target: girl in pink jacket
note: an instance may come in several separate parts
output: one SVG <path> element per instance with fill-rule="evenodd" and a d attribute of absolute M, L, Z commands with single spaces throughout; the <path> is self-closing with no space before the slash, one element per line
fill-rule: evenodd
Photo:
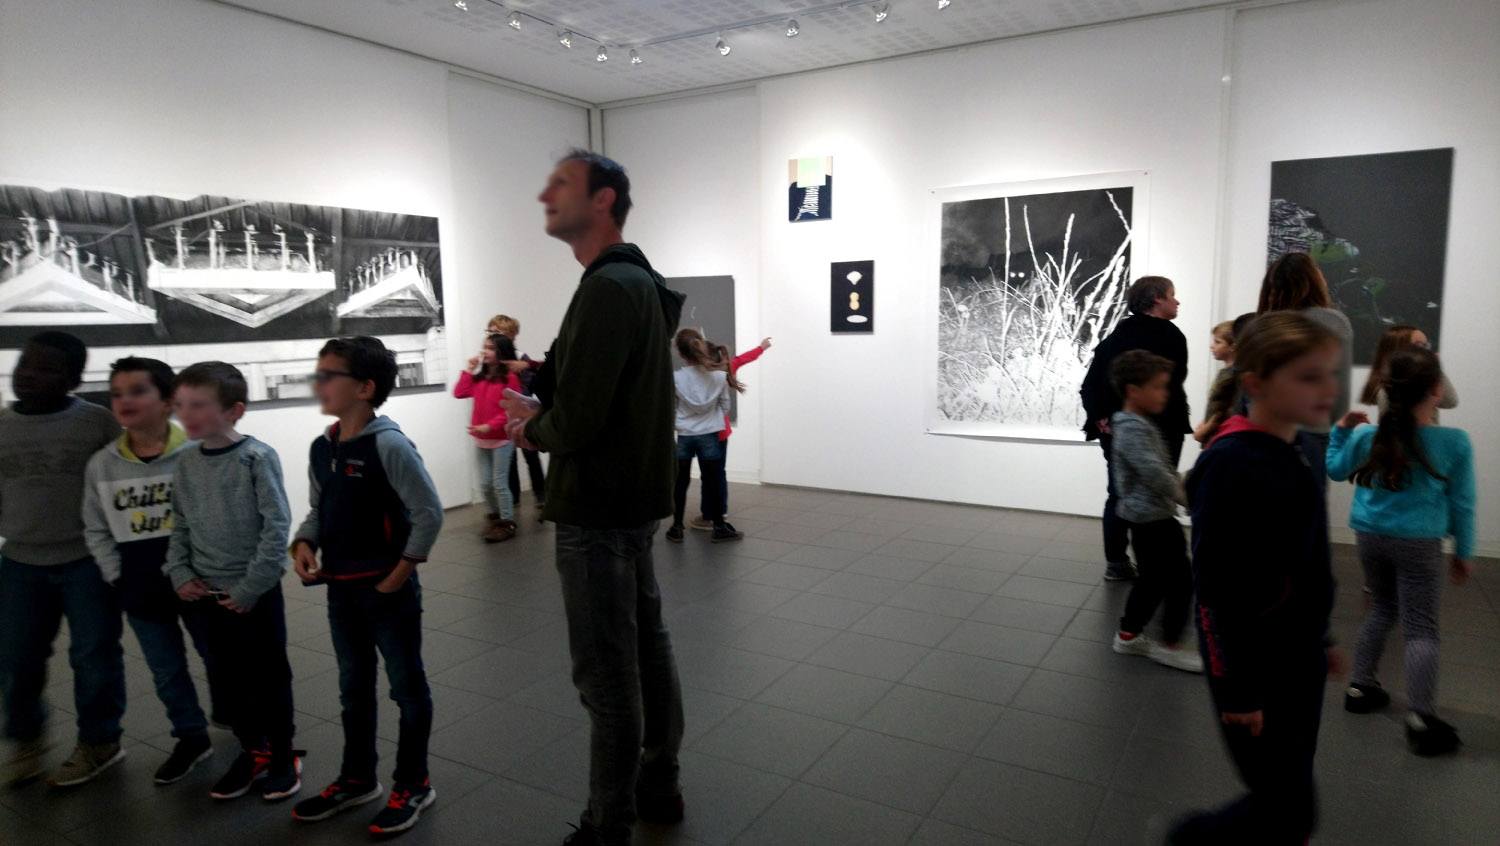
<path fill-rule="evenodd" d="M 513 342 L 504 335 L 492 334 L 486 338 L 481 354 L 470 359 L 467 370 L 461 374 L 454 390 L 455 398 L 473 398 L 473 408 L 468 432 L 474 440 L 481 491 L 489 510 L 481 535 L 488 543 L 512 539 L 518 531 L 507 478 L 515 446 L 504 436 L 507 417 L 500 404 L 505 388 L 521 392 L 519 377 L 509 371 L 505 363 L 516 358 Z"/>

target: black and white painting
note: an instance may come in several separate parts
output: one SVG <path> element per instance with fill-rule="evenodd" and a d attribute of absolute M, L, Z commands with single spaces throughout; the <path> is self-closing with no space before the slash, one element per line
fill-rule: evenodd
<path fill-rule="evenodd" d="M 865 261 L 835 262 L 831 264 L 830 287 L 830 331 L 835 334 L 856 333 L 873 334 L 875 313 L 875 262 L 870 260 Z"/>
<path fill-rule="evenodd" d="M 1143 264 L 1147 180 L 1144 172 L 1125 173 L 937 191 L 937 262 L 936 365 L 929 389 L 929 432 L 1076 441 L 1083 414 L 1078 393 L 1095 346 L 1126 314 L 1126 294 L 1135 268 Z"/>
<path fill-rule="evenodd" d="M 823 221 L 832 219 L 833 209 L 833 157 L 808 157 L 789 160 L 788 221 L 793 222 Z"/>
<path fill-rule="evenodd" d="M 727 345 L 734 352 L 736 333 L 735 284 L 734 277 L 726 276 L 678 277 L 665 279 L 668 288 L 686 295 L 677 329 L 689 328 L 698 329 L 710 343 Z M 731 421 L 737 421 L 737 393 L 731 392 Z M 673 352 L 674 370 L 684 365 Z"/>
<path fill-rule="evenodd" d="M 218 359 L 237 365 L 247 376 L 252 402 L 308 399 L 318 350 L 328 337 L 358 334 L 379 336 L 397 355 L 399 389 L 444 385 L 447 365 L 438 221 L 436 217 L 206 195 L 192 197 L 134 196 L 80 189 L 0 185 L 0 358 L 13 358 L 28 336 L 46 327 L 74 333 L 92 349 L 86 380 L 102 381 L 110 360 L 129 353 L 159 358 L 178 368 L 199 360 Z M 0 360 L 0 393 L 9 393 L 10 365 Z"/>
<path fill-rule="evenodd" d="M 1422 330 L 1437 349 L 1440 336 L 1453 157 L 1453 148 L 1283 161 L 1272 163 L 1267 263 L 1293 251 L 1311 254 L 1327 280 L 1334 303 L 1350 320 L 1354 328 L 1354 363 L 1368 366 L 1382 333 L 1391 325 L 1410 324 Z"/>

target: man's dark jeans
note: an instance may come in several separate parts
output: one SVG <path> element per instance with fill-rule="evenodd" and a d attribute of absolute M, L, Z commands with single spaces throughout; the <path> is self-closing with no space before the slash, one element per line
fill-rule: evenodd
<path fill-rule="evenodd" d="M 104 582 L 93 557 L 53 566 L 30 565 L 0 556 L 0 690 L 6 715 L 5 736 L 18 742 L 41 739 L 47 717 L 42 695 L 46 686 L 47 662 L 64 616 L 70 631 L 69 662 L 74 674 L 74 693 L 79 743 L 99 746 L 117 742 L 121 736 L 121 720 L 126 704 L 122 639 L 122 615 L 118 592 Z"/>
<path fill-rule="evenodd" d="M 678 794 L 678 756 L 684 724 L 680 686 L 668 630 L 662 618 L 660 594 L 652 560 L 652 543 L 660 524 L 654 521 L 631 529 L 595 529 L 561 525 L 557 529 L 557 560 L 567 616 L 574 682 L 592 722 L 589 805 L 580 819 L 605 844 L 629 844 L 635 815 L 635 791 L 638 777 L 643 791 L 663 795 Z"/>
<path fill-rule="evenodd" d="M 394 782 L 402 786 L 419 786 L 428 779 L 428 747 L 433 717 L 433 704 L 421 655 L 421 589 L 415 572 L 400 589 L 388 595 L 375 590 L 375 581 L 329 584 L 328 611 L 331 634 L 337 658 L 345 742 L 341 777 L 373 783 L 376 779 L 377 680 L 376 653 L 384 660 L 392 700 L 400 707 L 399 732 Z"/>

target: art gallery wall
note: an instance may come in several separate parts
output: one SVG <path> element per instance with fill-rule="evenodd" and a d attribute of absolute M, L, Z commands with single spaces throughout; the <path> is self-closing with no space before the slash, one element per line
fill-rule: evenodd
<path fill-rule="evenodd" d="M 721 94 L 606 111 L 604 126 L 605 151 L 626 165 L 632 177 L 633 211 L 626 229 L 626 238 L 642 245 L 656 269 L 668 277 L 728 275 L 735 278 L 736 338 L 722 340 L 739 354 L 758 344 L 764 336 L 777 334 L 761 316 L 760 221 L 763 210 L 783 209 L 785 203 L 763 201 L 758 180 L 760 104 L 753 87 Z M 749 389 L 739 400 L 739 413 L 727 458 L 727 474 L 731 481 L 758 482 L 762 477 L 762 411 L 773 380 L 768 364 L 794 354 L 801 340 L 777 336 L 769 353 L 739 374 Z M 823 277 L 826 296 L 826 266 Z"/>
<path fill-rule="evenodd" d="M 1480 547 L 1491 556 L 1500 553 L 1500 431 L 1492 424 L 1500 415 L 1500 376 L 1496 329 L 1500 316 L 1500 285 L 1496 285 L 1494 233 L 1500 230 L 1500 156 L 1500 100 L 1494 96 L 1495 81 L 1500 78 L 1500 54 L 1493 45 L 1500 30 L 1500 5 L 1490 0 L 1436 0 L 1417 4 L 1396 0 L 1323 0 L 1240 12 L 1235 25 L 1225 262 L 1225 315 L 1253 309 L 1264 262 L 1271 161 L 1455 147 L 1440 354 L 1461 401 L 1458 409 L 1443 412 L 1441 423 L 1466 429 L 1474 443 L 1478 486 Z M 1345 527 L 1351 493 L 1347 485 L 1336 485 L 1329 503 L 1336 531 Z M 1368 373 L 1360 367 L 1354 379 L 1356 397 Z"/>
<path fill-rule="evenodd" d="M 569 292 L 577 272 L 565 250 L 529 251 L 542 220 L 534 202 L 552 152 L 586 139 L 586 112 L 469 80 L 452 81 L 442 65 L 218 4 L 184 0 L 124 4 L 94 0 L 60 5 L 38 0 L 8 0 L 0 16 L 0 169 L 0 181 L 145 193 L 216 194 L 431 215 L 441 218 L 444 287 L 450 318 L 450 362 L 461 362 L 479 342 L 471 314 L 512 301 L 495 291 L 514 291 L 520 309 L 535 309 L 529 348 L 541 350 L 562 310 L 551 298 L 524 298 L 534 279 L 555 277 Z M 432 392 L 393 397 L 382 410 L 398 421 L 421 450 L 446 506 L 465 504 L 472 495 L 467 402 Z M 294 511 L 305 505 L 307 444 L 328 422 L 313 406 L 251 409 L 240 429 L 270 443 L 280 453 Z M 483 147 L 449 140 L 450 107 L 462 113 L 456 124 L 466 133 L 483 132 Z M 498 181 L 502 159 L 517 169 L 517 184 L 489 194 L 480 180 Z M 14 352 L 0 354 L 0 367 L 12 368 Z"/>

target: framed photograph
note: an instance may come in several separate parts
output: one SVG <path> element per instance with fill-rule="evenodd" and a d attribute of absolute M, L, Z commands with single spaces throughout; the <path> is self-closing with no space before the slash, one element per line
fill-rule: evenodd
<path fill-rule="evenodd" d="M 928 427 L 930 433 L 1082 442 L 1083 411 L 1078 393 L 1095 347 L 1126 314 L 1126 291 L 1144 263 L 1148 173 L 1135 171 L 1006 184 L 933 190 L 934 290 L 936 305 L 929 325 L 935 360 L 927 385 Z"/>
<path fill-rule="evenodd" d="M 1448 148 L 1414 151 L 1272 162 L 1267 264 L 1290 252 L 1310 253 L 1327 280 L 1335 306 L 1349 318 L 1354 328 L 1353 356 L 1355 365 L 1369 365 L 1381 336 L 1389 326 L 1407 324 L 1424 331 L 1434 349 L 1439 349 L 1443 301 L 1444 275 L 1454 151 Z"/>
<path fill-rule="evenodd" d="M 830 293 L 830 331 L 835 334 L 852 333 L 873 334 L 875 313 L 875 263 L 871 260 L 864 261 L 836 262 L 831 264 Z"/>
<path fill-rule="evenodd" d="M 789 222 L 827 221 L 832 219 L 833 209 L 833 157 L 794 158 L 789 161 L 788 216 Z"/>

